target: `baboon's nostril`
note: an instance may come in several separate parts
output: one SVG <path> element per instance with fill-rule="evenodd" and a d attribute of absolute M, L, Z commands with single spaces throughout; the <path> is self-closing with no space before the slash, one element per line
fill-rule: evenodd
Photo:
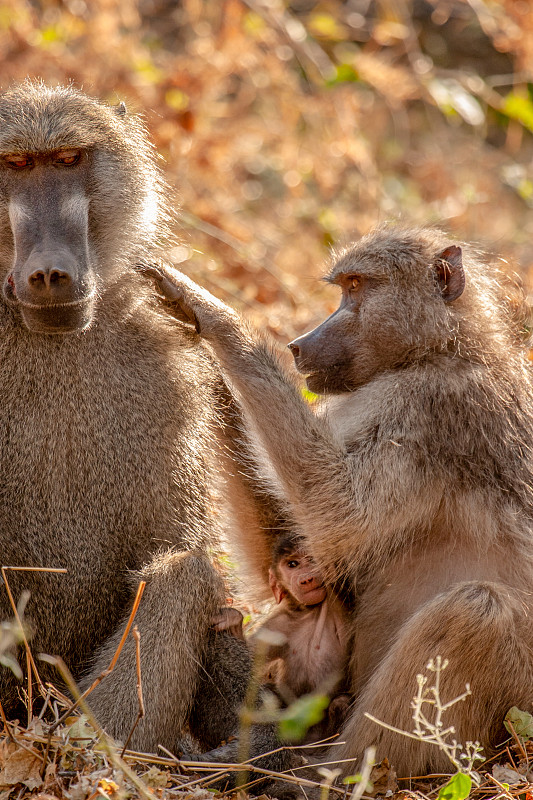
<path fill-rule="evenodd" d="M 28 283 L 35 288 L 44 288 L 49 289 L 53 286 L 65 286 L 71 283 L 72 279 L 68 272 L 59 269 L 45 270 L 39 269 L 30 274 L 28 278 Z"/>
<path fill-rule="evenodd" d="M 294 357 L 296 357 L 299 355 L 300 349 L 298 345 L 292 342 L 287 345 L 288 347 L 291 351 Z"/>
<path fill-rule="evenodd" d="M 39 270 L 35 272 L 30 275 L 28 281 L 30 285 L 34 285 L 45 284 L 45 277 L 44 272 Z"/>
<path fill-rule="evenodd" d="M 50 272 L 50 282 L 51 284 L 55 283 L 63 285 L 71 283 L 71 276 L 66 272 L 57 269 Z"/>

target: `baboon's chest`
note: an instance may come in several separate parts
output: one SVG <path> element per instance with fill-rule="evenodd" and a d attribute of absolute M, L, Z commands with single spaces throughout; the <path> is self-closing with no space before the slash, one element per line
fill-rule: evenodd
<path fill-rule="evenodd" d="M 334 604 L 324 601 L 319 608 L 310 609 L 307 614 L 303 614 L 300 625 L 290 637 L 286 668 L 287 681 L 297 695 L 314 690 L 333 677 L 338 678 L 343 670 L 347 645 L 344 621 Z"/>
<path fill-rule="evenodd" d="M 98 348 L 90 348 L 86 342 L 60 341 L 48 336 L 36 342 L 36 337 L 24 336 L 15 349 L 3 351 L 0 369 L 0 389 L 3 400 L 0 412 L 0 524 L 13 531 L 19 541 L 16 548 L 19 553 L 22 539 L 37 558 L 42 529 L 56 532 L 59 551 L 62 538 L 69 542 L 76 538 L 82 548 L 91 548 L 96 558 L 99 548 L 109 548 L 110 532 L 115 546 L 127 553 L 129 539 L 144 527 L 151 526 L 151 536 L 172 511 L 165 506 L 164 496 L 170 497 L 173 477 L 179 469 L 179 455 L 176 445 L 186 421 L 177 411 L 172 399 L 174 388 L 169 366 L 167 376 L 158 361 L 129 350 L 124 342 L 100 342 Z"/>

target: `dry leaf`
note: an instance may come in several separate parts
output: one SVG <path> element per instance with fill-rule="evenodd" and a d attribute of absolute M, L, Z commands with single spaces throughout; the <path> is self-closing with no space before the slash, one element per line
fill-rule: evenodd
<path fill-rule="evenodd" d="M 372 796 L 381 795 L 398 792 L 397 776 L 395 770 L 391 767 L 387 757 L 380 764 L 373 767 L 370 778 L 373 787 L 372 791 L 366 793 Z"/>
<path fill-rule="evenodd" d="M 526 782 L 526 776 L 522 775 L 508 765 L 503 765 L 495 764 L 492 769 L 492 776 L 501 783 L 506 783 L 510 785 L 518 784 Z"/>
<path fill-rule="evenodd" d="M 56 796 L 48 793 L 38 793 L 32 797 L 32 800 L 58 800 Z"/>
<path fill-rule="evenodd" d="M 0 787 L 3 788 L 21 783 L 25 785 L 31 790 L 38 788 L 42 785 L 43 781 L 40 775 L 41 761 L 28 751 L 20 749 L 9 756 L 0 775 Z"/>

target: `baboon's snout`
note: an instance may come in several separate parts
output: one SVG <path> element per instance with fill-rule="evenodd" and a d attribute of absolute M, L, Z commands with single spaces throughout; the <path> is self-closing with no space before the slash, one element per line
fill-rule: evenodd
<path fill-rule="evenodd" d="M 11 203 L 9 211 L 14 243 L 14 259 L 12 269 L 4 281 L 3 290 L 4 298 L 19 310 L 24 323 L 32 332 L 49 333 L 64 333 L 80 331 L 87 327 L 93 319 L 95 295 L 95 280 L 89 261 L 87 204 L 84 197 L 77 195 L 55 202 L 46 203 L 43 194 L 23 197 Z"/>
<path fill-rule="evenodd" d="M 303 373 L 313 371 L 315 367 L 314 362 L 315 362 L 316 348 L 315 341 L 316 337 L 315 333 L 316 329 L 293 340 L 287 345 L 293 356 L 296 368 Z"/>

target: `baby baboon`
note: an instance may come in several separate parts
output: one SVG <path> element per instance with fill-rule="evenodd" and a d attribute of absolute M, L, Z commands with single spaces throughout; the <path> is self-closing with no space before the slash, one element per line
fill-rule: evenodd
<path fill-rule="evenodd" d="M 141 123 L 121 106 L 109 108 L 71 88 L 51 88 L 28 81 L 0 96 L 0 276 L 3 286 L 0 302 L 0 518 L 1 564 L 10 566 L 65 567 L 68 574 L 9 572 L 9 583 L 16 599 L 27 588 L 32 594 L 26 613 L 33 630 L 32 651 L 61 655 L 77 677 L 95 657 L 88 681 L 106 667 L 118 643 L 138 578 L 148 582 L 136 619 L 141 639 L 141 658 L 146 717 L 137 728 L 131 745 L 147 751 L 161 744 L 173 750 L 186 724 L 210 748 L 219 742 L 215 735 L 208 736 L 195 698 L 200 678 L 212 682 L 212 706 L 204 712 L 217 720 L 217 735 L 227 739 L 236 724 L 236 710 L 245 692 L 249 666 L 245 650 L 227 632 L 213 636 L 209 625 L 223 601 L 222 583 L 203 551 L 218 536 L 212 493 L 215 410 L 224 387 L 217 367 L 197 336 L 184 329 L 179 336 L 135 266 L 155 256 L 162 227 L 162 182 Z M 134 642 L 128 640 L 114 671 L 90 697 L 98 718 L 111 734 L 125 739 L 137 715 Z M 8 669 L 0 668 L 0 696 L 7 714 L 16 713 L 19 687 Z M 213 681 L 215 671 L 233 690 L 225 697 Z M 0 594 L 1 618 L 12 614 L 4 589 Z M 42 677 L 53 677 L 42 665 Z"/>
<path fill-rule="evenodd" d="M 346 610 L 338 599 L 325 587 L 322 577 L 306 551 L 302 537 L 294 533 L 280 533 L 273 540 L 269 582 L 278 607 L 245 639 L 253 651 L 258 648 L 256 668 L 260 668 L 257 678 L 262 688 L 276 694 L 281 705 L 286 706 L 304 694 L 317 691 L 327 694 L 332 699 L 323 720 L 310 728 L 305 735 L 305 743 L 317 742 L 338 733 L 346 717 L 352 697 L 344 691 L 346 684 L 348 648 L 348 622 Z M 243 616 L 235 607 L 223 607 L 212 622 L 216 631 L 226 631 L 239 640 L 245 641 L 243 630 Z M 240 742 L 234 737 L 228 743 L 200 756 L 204 761 L 223 762 L 237 760 Z M 264 752 L 264 743 L 254 745 L 256 750 Z M 272 638 L 271 633 L 281 635 Z"/>
<path fill-rule="evenodd" d="M 328 691 L 339 690 L 345 672 L 347 651 L 347 614 L 341 603 L 326 587 L 322 576 L 306 551 L 301 536 L 288 533 L 279 535 L 274 541 L 271 566 L 269 570 L 269 581 L 275 599 L 278 605 L 256 632 L 255 636 L 260 638 L 263 631 L 276 631 L 286 638 L 283 644 L 269 646 L 266 656 L 266 668 L 267 680 L 275 684 L 278 690 L 284 692 L 288 700 L 327 686 Z M 333 679 L 336 687 L 326 685 Z"/>
<path fill-rule="evenodd" d="M 301 695 L 321 689 L 336 698 L 330 721 L 338 723 L 342 702 L 339 696 L 345 685 L 348 645 L 348 614 L 342 603 L 325 585 L 322 576 L 306 551 L 302 537 L 292 532 L 279 534 L 273 539 L 271 565 L 269 569 L 269 581 L 277 606 L 253 632 L 248 639 L 252 646 L 262 646 L 265 651 L 262 669 L 262 682 L 275 690 L 284 702 L 289 703 Z M 227 631 L 237 638 L 244 639 L 242 614 L 234 607 L 226 607 L 216 616 L 215 629 Z M 274 632 L 282 635 L 278 643 L 269 642 L 264 632 Z M 346 707 L 350 698 L 342 692 L 342 699 Z M 335 732 L 330 725 L 324 735 Z"/>
<path fill-rule="evenodd" d="M 327 278 L 343 292 L 339 309 L 317 328 L 289 345 L 310 389 L 328 396 L 317 414 L 304 402 L 292 376 L 285 372 L 267 338 L 251 329 L 237 314 L 183 276 L 171 271 L 159 283 L 181 318 L 192 320 L 216 353 L 237 391 L 275 470 L 281 493 L 327 581 L 344 580 L 356 594 L 350 678 L 356 701 L 343 735 L 347 744 L 331 757 L 358 760 L 368 745 L 376 745 L 378 761 L 387 755 L 401 774 L 451 770 L 449 760 L 438 748 L 422 744 L 380 727 L 365 717 L 365 711 L 404 731 L 412 730 L 410 701 L 416 690 L 416 676 L 436 654 L 450 660 L 439 685 L 445 703 L 471 687 L 472 695 L 446 712 L 445 725 L 452 724 L 458 741 L 479 740 L 488 754 L 501 736 L 503 715 L 512 704 L 531 709 L 533 698 L 532 632 L 533 550 L 533 404 L 530 371 L 497 276 L 477 252 L 453 244 L 439 231 L 382 226 L 340 253 Z"/>

